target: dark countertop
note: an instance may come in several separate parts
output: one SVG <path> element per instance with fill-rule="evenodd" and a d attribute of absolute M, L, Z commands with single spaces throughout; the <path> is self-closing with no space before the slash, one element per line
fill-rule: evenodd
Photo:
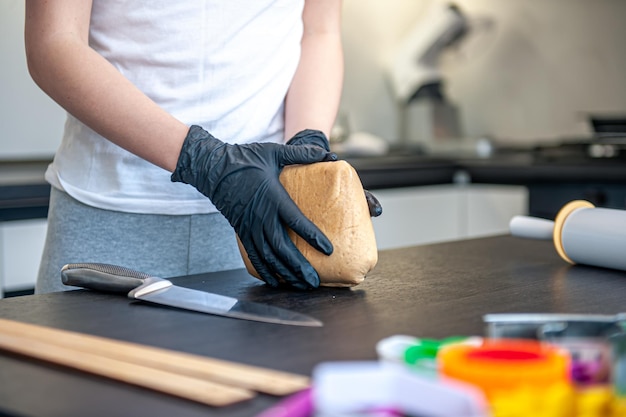
<path fill-rule="evenodd" d="M 530 185 L 552 183 L 589 183 L 626 184 L 626 159 L 598 159 L 582 157 L 570 157 L 564 158 L 540 156 L 530 151 L 518 151 L 504 150 L 485 158 L 471 157 L 460 155 L 434 156 L 400 153 L 374 157 L 346 158 L 357 170 L 365 187 L 371 189 L 391 188 L 411 186 L 443 184 L 452 183 L 458 180 L 456 176 L 462 172 L 465 181 L 478 184 Z"/>
<path fill-rule="evenodd" d="M 0 221 L 36 218 L 45 218 L 47 215 L 50 187 L 44 179 L 44 173 L 50 160 L 35 160 L 33 161 L 0 161 Z"/>
<path fill-rule="evenodd" d="M 321 319 L 325 324 L 322 328 L 293 327 L 224 318 L 131 302 L 125 297 L 81 290 L 68 292 L 0 299 L 0 317 L 166 348 L 307 375 L 321 362 L 339 360 L 376 360 L 375 343 L 384 338 L 396 334 L 441 338 L 453 335 L 484 335 L 483 314 L 511 312 L 616 314 L 625 310 L 626 272 L 590 267 L 569 265 L 560 259 L 549 242 L 503 237 L 494 237 L 381 251 L 378 265 L 363 284 L 351 289 L 322 288 L 308 293 L 269 289 L 242 270 L 175 278 L 177 284 L 292 309 Z M 15 416 L 106 416 L 115 415 L 251 417 L 275 403 L 278 399 L 262 395 L 248 402 L 217 409 L 3 352 L 0 356 L 0 413 Z"/>
<path fill-rule="evenodd" d="M 503 150 L 495 152 L 490 158 L 469 157 L 461 155 L 433 156 L 403 151 L 395 151 L 387 155 L 371 157 L 345 157 L 357 170 L 365 188 L 370 190 L 429 185 L 450 184 L 460 180 L 480 184 L 534 185 L 539 184 L 605 184 L 622 186 L 626 184 L 626 158 L 606 159 L 566 155 L 562 157 L 551 155 L 538 154 L 529 150 Z M 0 221 L 46 217 L 48 204 L 49 186 L 44 179 L 44 172 L 50 160 L 37 161 L 0 161 Z"/>

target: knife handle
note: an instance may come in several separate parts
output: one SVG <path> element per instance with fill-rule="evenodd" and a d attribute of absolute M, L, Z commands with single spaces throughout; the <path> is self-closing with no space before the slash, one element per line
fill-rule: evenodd
<path fill-rule="evenodd" d="M 61 276 L 63 284 L 70 286 L 76 286 L 100 291 L 122 293 L 127 293 L 143 284 L 146 279 L 151 278 L 150 275 L 127 268 L 119 266 L 99 263 L 77 263 L 64 265 L 61 271 Z"/>

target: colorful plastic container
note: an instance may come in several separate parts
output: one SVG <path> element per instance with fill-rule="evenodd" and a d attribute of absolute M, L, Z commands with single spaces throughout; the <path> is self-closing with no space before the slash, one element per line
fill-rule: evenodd
<path fill-rule="evenodd" d="M 442 375 L 470 383 L 481 388 L 488 398 L 500 391 L 510 391 L 517 388 L 528 387 L 535 389 L 540 389 L 558 384 L 569 384 L 570 366 L 570 357 L 567 351 L 558 347 L 537 341 L 517 339 L 484 339 L 481 345 L 459 344 L 451 344 L 441 349 L 438 354 L 439 370 Z"/>

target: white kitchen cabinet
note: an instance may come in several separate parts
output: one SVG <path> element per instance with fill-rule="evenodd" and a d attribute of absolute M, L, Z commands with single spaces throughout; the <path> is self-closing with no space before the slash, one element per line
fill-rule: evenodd
<path fill-rule="evenodd" d="M 26 290 L 34 288 L 44 244 L 46 233 L 46 219 L 25 220 L 11 221 L 0 223 L 0 295 L 5 292 Z"/>
<path fill-rule="evenodd" d="M 520 186 L 498 185 L 469 184 L 465 187 L 465 202 L 459 205 L 459 210 L 465 210 L 461 215 L 467 221 L 466 226 L 459 237 L 466 238 L 471 238 L 496 235 L 509 233 L 509 221 L 516 215 L 526 215 L 528 210 L 528 191 L 526 187 Z"/>
<path fill-rule="evenodd" d="M 378 190 L 373 192 L 383 207 L 383 215 L 372 220 L 379 249 L 389 249 L 415 245 L 502 234 L 508 233 L 508 225 L 512 216 L 527 213 L 527 188 L 519 186 L 481 185 L 469 184 L 451 184 L 447 185 L 425 186 Z"/>
<path fill-rule="evenodd" d="M 456 186 L 447 185 L 437 185 L 435 186 L 425 186 L 376 190 L 372 191 L 383 207 L 383 214 L 373 220 L 378 249 L 386 249 L 409 246 L 418 244 L 458 239 L 461 225 L 457 207 L 462 200 Z"/>

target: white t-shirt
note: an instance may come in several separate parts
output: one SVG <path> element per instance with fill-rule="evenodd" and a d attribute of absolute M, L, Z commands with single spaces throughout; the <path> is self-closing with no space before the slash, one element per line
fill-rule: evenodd
<path fill-rule="evenodd" d="M 184 123 L 200 125 L 220 140 L 231 143 L 283 142 L 284 118 L 284 99 L 298 64 L 302 31 L 302 13 L 304 0 L 211 0 L 199 1 L 145 0 L 93 0 L 89 44 L 110 62 L 126 77 L 155 102 Z M 45 176 L 50 183 L 83 203 L 100 208 L 127 212 L 162 214 L 191 214 L 217 211 L 208 199 L 188 184 L 170 182 L 170 173 L 124 150 L 96 133 L 69 114 L 62 142 Z"/>

